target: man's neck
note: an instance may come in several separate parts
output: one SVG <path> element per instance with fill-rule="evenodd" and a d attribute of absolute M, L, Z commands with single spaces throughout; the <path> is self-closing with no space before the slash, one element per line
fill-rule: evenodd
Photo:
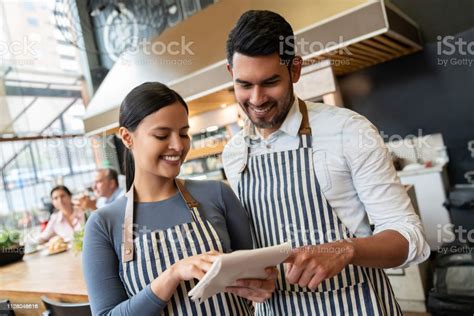
<path fill-rule="evenodd" d="M 262 137 L 263 139 L 267 139 L 269 136 L 275 132 L 280 128 L 281 124 L 277 127 L 265 128 L 257 128 L 257 129 L 259 133 Z"/>
<path fill-rule="evenodd" d="M 110 194 L 104 197 L 107 199 L 107 200 L 111 198 L 114 194 L 117 189 L 117 187 L 116 187 L 112 189 Z"/>

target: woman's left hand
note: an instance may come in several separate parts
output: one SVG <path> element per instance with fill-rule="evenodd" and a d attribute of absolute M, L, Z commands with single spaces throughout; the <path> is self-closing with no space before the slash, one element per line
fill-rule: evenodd
<path fill-rule="evenodd" d="M 253 302 L 257 303 L 261 303 L 270 298 L 275 289 L 275 281 L 278 274 L 278 270 L 274 267 L 270 267 L 265 269 L 268 275 L 266 279 L 243 279 L 237 280 L 235 285 L 226 288 L 226 292 L 232 293 L 245 298 Z"/>

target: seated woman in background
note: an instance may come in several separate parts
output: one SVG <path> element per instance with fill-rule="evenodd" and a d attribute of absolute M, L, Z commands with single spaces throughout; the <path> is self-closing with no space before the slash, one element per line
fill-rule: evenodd
<path fill-rule="evenodd" d="M 61 236 L 65 241 L 69 241 L 73 239 L 74 233 L 76 230 L 80 230 L 85 221 L 84 213 L 82 211 L 74 210 L 72 202 L 72 195 L 70 191 L 66 186 L 58 185 L 52 189 L 50 194 L 51 196 L 53 206 L 57 211 L 52 214 L 44 231 L 40 234 L 38 242 L 41 244 L 46 242 L 55 236 Z"/>
<path fill-rule="evenodd" d="M 87 222 L 83 250 L 83 268 L 93 315 L 240 315 L 253 315 L 250 303 L 241 297 L 260 303 L 270 297 L 275 287 L 276 268 L 267 268 L 268 279 L 259 280 L 245 280 L 238 283 L 226 293 L 220 293 L 199 304 L 189 299 L 188 292 L 207 271 L 220 253 L 253 247 L 249 221 L 242 206 L 230 187 L 219 181 L 197 181 L 176 179 L 190 147 L 187 103 L 175 92 L 159 82 L 149 82 L 134 88 L 125 98 L 120 109 L 119 132 L 126 149 L 125 163 L 127 194 L 93 213 Z"/>

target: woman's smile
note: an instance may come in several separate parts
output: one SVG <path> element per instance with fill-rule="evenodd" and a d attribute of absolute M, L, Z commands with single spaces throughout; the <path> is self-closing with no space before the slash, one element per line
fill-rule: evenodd
<path fill-rule="evenodd" d="M 181 155 L 163 155 L 159 157 L 161 158 L 160 159 L 169 164 L 173 166 L 176 166 L 181 164 Z"/>

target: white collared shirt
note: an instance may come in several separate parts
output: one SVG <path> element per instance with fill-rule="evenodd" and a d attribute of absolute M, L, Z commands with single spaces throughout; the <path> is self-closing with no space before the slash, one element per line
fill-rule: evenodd
<path fill-rule="evenodd" d="M 105 197 L 99 197 L 97 200 L 96 204 L 96 208 L 98 209 L 102 207 L 115 201 L 115 200 L 123 195 L 124 195 L 124 191 L 122 188 L 118 187 L 116 189 L 111 196 L 107 198 Z"/>
<path fill-rule="evenodd" d="M 415 213 L 410 200 L 396 173 L 390 154 L 376 128 L 364 117 L 348 109 L 320 103 L 306 102 L 311 129 L 314 166 L 316 175 L 323 193 L 337 215 L 349 230 L 358 237 L 365 237 L 388 229 L 397 231 L 409 241 L 409 251 L 407 259 L 400 267 L 405 267 L 412 263 L 421 263 L 430 255 L 430 249 L 425 239 L 423 229 L 419 218 Z M 298 131 L 302 120 L 302 115 L 299 110 L 297 97 L 281 127 L 265 139 L 257 132 L 252 137 L 252 148 L 250 156 L 297 149 L 299 145 Z M 238 186 L 241 176 L 239 172 L 243 166 L 246 148 L 245 141 L 249 136 L 249 128 L 245 128 L 232 138 L 225 148 L 222 156 L 226 175 L 233 190 L 238 194 Z M 372 233 L 369 221 L 376 227 Z"/>

